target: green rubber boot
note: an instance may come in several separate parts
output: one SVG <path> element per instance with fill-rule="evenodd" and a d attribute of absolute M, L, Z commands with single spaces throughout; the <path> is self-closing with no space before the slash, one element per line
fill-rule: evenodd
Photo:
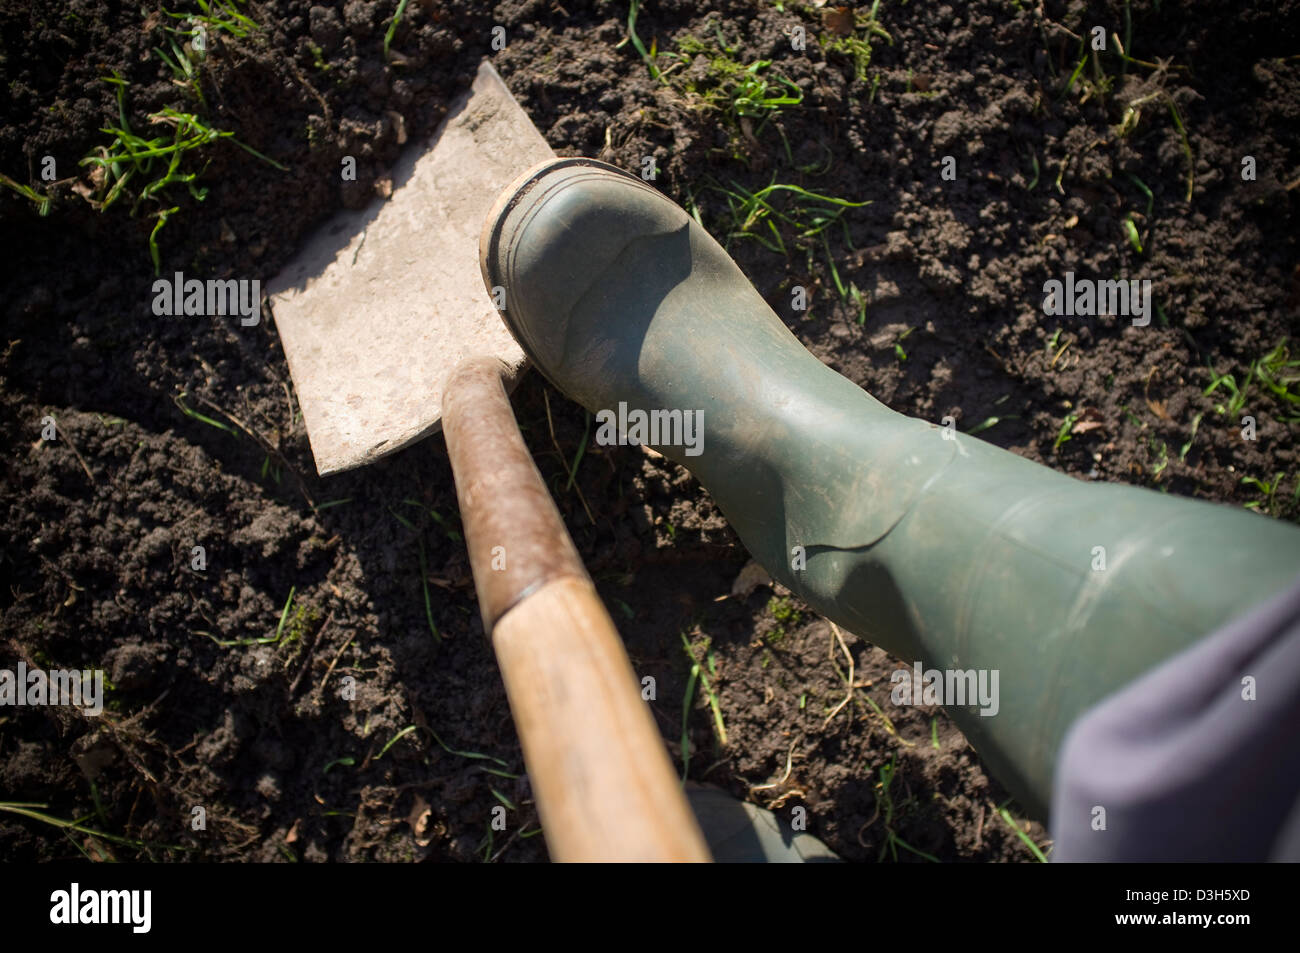
<path fill-rule="evenodd" d="M 950 675 L 942 702 L 990 767 L 1033 814 L 1046 815 L 1057 748 L 1075 716 L 1139 675 L 1285 586 L 1300 572 L 1300 529 L 1252 513 L 1120 485 L 1086 484 L 936 424 L 895 413 L 819 361 L 798 342 L 720 246 L 679 207 L 639 179 L 594 159 L 557 159 L 536 167 L 507 188 L 485 223 L 479 251 L 486 285 L 505 289 L 504 319 L 531 360 L 558 389 L 593 412 L 627 410 L 702 411 L 702 446 L 646 441 L 691 471 L 710 492 L 750 552 L 772 574 L 822 614 L 906 661 L 940 671 L 985 673 L 997 703 L 976 702 L 973 683 Z"/>

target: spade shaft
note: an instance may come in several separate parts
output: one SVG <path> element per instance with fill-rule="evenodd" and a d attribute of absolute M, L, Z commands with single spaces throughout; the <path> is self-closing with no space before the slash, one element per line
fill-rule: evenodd
<path fill-rule="evenodd" d="M 706 861 L 710 858 L 615 627 L 600 600 L 518 430 L 503 383 L 506 366 L 491 356 L 467 361 L 452 373 L 443 392 L 443 427 L 455 477 L 459 506 L 484 624 L 499 663 L 552 859 L 563 861 Z"/>

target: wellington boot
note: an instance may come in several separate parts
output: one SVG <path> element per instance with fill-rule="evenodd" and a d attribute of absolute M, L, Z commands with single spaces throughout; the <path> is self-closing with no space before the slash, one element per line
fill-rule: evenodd
<path fill-rule="evenodd" d="M 592 159 L 556 159 L 537 166 L 506 189 L 485 223 L 479 251 L 486 284 L 504 291 L 504 319 L 529 358 L 559 390 L 592 411 L 630 420 L 634 411 L 680 411 L 702 429 L 693 444 L 666 420 L 646 442 L 690 470 L 709 491 L 755 559 L 820 613 L 903 659 L 909 674 L 893 687 L 894 702 L 942 703 L 1000 779 L 1039 817 L 1049 804 L 1055 756 L 1067 728 L 1084 710 L 1291 582 L 1300 570 L 1300 529 L 1245 511 L 1120 485 L 1083 483 L 946 427 L 895 413 L 819 361 L 800 344 L 715 240 L 678 206 L 640 179 Z"/>

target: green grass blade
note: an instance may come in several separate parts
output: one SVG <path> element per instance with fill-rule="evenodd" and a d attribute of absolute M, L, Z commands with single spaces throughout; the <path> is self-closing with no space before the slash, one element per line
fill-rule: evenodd
<path fill-rule="evenodd" d="M 381 760 L 388 750 L 399 740 L 417 729 L 416 725 L 412 724 L 398 731 L 383 747 L 378 754 L 373 760 L 377 761 Z"/>
<path fill-rule="evenodd" d="M 389 52 L 391 43 L 403 16 L 409 0 L 400 0 L 393 18 L 385 34 L 383 44 L 383 54 L 386 61 L 389 57 Z"/>

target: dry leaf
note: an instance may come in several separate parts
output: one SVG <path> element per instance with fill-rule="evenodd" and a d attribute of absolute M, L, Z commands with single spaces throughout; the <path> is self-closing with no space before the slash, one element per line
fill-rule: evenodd
<path fill-rule="evenodd" d="M 429 846 L 433 839 L 430 832 L 431 822 L 431 809 L 426 801 L 417 794 L 412 810 L 408 818 L 408 823 L 411 828 L 413 836 L 418 846 L 425 847 Z"/>
<path fill-rule="evenodd" d="M 1095 408 L 1090 407 L 1083 410 L 1071 429 L 1071 434 L 1083 434 L 1095 430 L 1103 428 L 1105 424 L 1104 416 Z"/>
<path fill-rule="evenodd" d="M 823 10 L 821 15 L 824 28 L 839 36 L 849 36 L 853 34 L 856 26 L 853 7 L 838 6 L 833 8 Z"/>

